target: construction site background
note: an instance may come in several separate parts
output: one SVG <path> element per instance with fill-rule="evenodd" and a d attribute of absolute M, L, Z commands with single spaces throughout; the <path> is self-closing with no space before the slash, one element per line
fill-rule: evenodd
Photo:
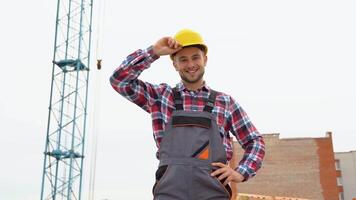
<path fill-rule="evenodd" d="M 320 200 L 324 199 L 329 200 L 342 200 L 343 187 L 337 184 L 337 177 L 342 175 L 336 171 L 334 153 L 332 143 L 332 136 L 331 132 L 327 132 L 325 137 L 315 138 L 294 138 L 280 139 L 278 134 L 264 134 L 266 146 L 266 154 L 263 166 L 258 172 L 256 176 L 249 181 L 237 184 L 232 184 L 233 195 L 232 199 L 245 200 L 263 199 L 284 200 Z M 239 144 L 235 142 L 233 159 L 230 163 L 231 167 L 236 167 L 242 156 L 243 151 Z"/>

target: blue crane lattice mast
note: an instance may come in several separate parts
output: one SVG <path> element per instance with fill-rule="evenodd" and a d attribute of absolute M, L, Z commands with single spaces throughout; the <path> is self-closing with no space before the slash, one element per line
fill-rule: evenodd
<path fill-rule="evenodd" d="M 44 155 L 44 159 L 41 194 L 41 200 L 47 199 L 60 200 L 64 199 L 68 200 L 77 199 L 81 199 L 83 164 L 86 127 L 88 89 L 91 39 L 92 15 L 92 0 L 57 0 L 57 10 L 56 19 L 52 75 L 49 109 L 46 140 Z"/>

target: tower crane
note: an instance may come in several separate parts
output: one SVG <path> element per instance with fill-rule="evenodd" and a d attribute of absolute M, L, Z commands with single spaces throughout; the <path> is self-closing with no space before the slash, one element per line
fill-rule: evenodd
<path fill-rule="evenodd" d="M 41 200 L 63 200 L 81 199 L 83 165 L 86 129 L 88 90 L 92 25 L 93 0 L 57 0 L 57 5 L 54 44 L 52 66 L 52 75 L 50 96 L 46 139 L 45 143 L 44 158 L 41 192 Z"/>

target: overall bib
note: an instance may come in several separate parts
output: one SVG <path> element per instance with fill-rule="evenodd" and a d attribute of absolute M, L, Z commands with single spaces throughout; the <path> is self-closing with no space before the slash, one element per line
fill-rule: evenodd
<path fill-rule="evenodd" d="M 231 196 L 231 188 L 222 184 L 224 180 L 220 181 L 217 178 L 210 175 L 215 169 L 211 164 L 213 162 L 227 163 L 226 153 L 222 141 L 217 124 L 216 119 L 212 113 L 216 96 L 216 92 L 212 90 L 211 91 L 203 112 L 191 111 L 183 111 L 183 99 L 175 87 L 174 90 L 174 100 L 176 109 L 173 111 L 171 119 L 169 120 L 165 130 L 165 135 L 162 140 L 159 152 L 159 167 L 156 173 L 156 182 L 153 188 L 153 192 L 154 200 L 229 200 Z"/>

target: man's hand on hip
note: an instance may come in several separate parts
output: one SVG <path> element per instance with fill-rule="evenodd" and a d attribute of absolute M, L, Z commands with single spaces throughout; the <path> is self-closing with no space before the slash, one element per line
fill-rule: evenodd
<path fill-rule="evenodd" d="M 223 185 L 227 185 L 228 183 L 232 181 L 236 183 L 242 182 L 244 179 L 244 177 L 239 173 L 233 169 L 229 166 L 219 162 L 220 163 L 212 163 L 212 166 L 219 167 L 219 169 L 215 170 L 212 174 L 211 172 L 211 176 L 217 177 L 219 180 L 223 180 L 225 177 L 226 179 L 223 184 Z"/>

